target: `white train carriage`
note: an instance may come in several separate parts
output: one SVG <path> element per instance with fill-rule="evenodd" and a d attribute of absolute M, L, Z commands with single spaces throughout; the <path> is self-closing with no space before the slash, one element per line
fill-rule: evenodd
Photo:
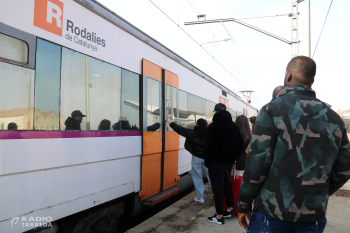
<path fill-rule="evenodd" d="M 36 228 L 40 232 L 38 226 L 52 224 L 57 231 L 76 232 L 115 232 L 121 216 L 132 217 L 168 198 L 191 187 L 191 156 L 184 148 L 184 138 L 180 137 L 163 122 L 167 117 L 186 127 L 193 127 L 197 118 L 205 118 L 211 122 L 214 105 L 219 101 L 225 103 L 233 116 L 258 111 L 219 83 L 158 42 L 103 6 L 92 0 L 0 0 L 0 160 L 2 164 L 0 168 L 0 232 L 22 232 Z M 86 115 L 80 124 L 81 130 L 67 130 L 67 119 L 75 109 Z"/>

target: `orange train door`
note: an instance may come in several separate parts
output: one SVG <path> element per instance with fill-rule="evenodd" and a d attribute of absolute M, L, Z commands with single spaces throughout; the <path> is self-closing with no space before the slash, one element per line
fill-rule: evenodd
<path fill-rule="evenodd" d="M 179 135 L 172 131 L 170 127 L 166 124 L 165 119 L 168 119 L 178 123 L 178 87 L 179 85 L 178 76 L 144 59 L 142 62 L 143 82 L 142 94 L 143 98 L 143 117 L 142 121 L 143 129 L 143 148 L 141 174 L 141 192 L 139 193 L 141 201 L 150 200 L 151 206 L 178 192 L 180 190 L 174 187 L 179 179 L 178 174 L 178 163 Z"/>
<path fill-rule="evenodd" d="M 179 142 L 179 135 L 173 131 L 169 124 L 165 124 L 164 141 L 164 152 L 163 187 L 163 191 L 168 189 L 176 185 L 179 178 L 178 173 L 178 164 Z M 179 80 L 178 76 L 166 70 L 163 70 L 164 76 L 165 106 L 164 110 L 165 119 L 172 121 L 179 124 Z"/>

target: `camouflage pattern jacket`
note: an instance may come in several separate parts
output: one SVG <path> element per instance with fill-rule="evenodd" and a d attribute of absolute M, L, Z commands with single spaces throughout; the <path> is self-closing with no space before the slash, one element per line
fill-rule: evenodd
<path fill-rule="evenodd" d="M 237 208 L 239 212 L 246 213 L 252 210 L 252 203 L 255 199 L 255 205 L 258 210 L 267 215 L 280 220 L 296 222 L 316 222 L 324 219 L 329 196 L 341 187 L 350 177 L 350 159 L 349 142 L 344 124 L 341 118 L 324 103 L 317 99 L 314 91 L 308 86 L 300 85 L 285 87 L 281 90 L 276 98 L 261 109 L 258 115 L 250 145 L 245 171 L 238 198 Z"/>

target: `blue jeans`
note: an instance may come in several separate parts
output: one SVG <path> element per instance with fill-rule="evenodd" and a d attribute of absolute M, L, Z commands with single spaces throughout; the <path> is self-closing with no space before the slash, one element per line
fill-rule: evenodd
<path fill-rule="evenodd" d="M 248 227 L 249 229 L 247 233 L 322 233 L 324 230 L 327 222 L 326 217 L 324 220 L 317 222 L 292 222 L 284 221 L 276 219 L 264 214 L 258 210 L 254 209 L 251 220 Z"/>
<path fill-rule="evenodd" d="M 204 159 L 194 156 L 192 156 L 192 177 L 195 189 L 197 194 L 197 198 L 204 198 L 204 184 L 202 176 L 202 170 L 204 170 L 206 175 L 209 182 L 210 184 L 210 177 L 209 179 L 208 169 L 204 164 Z"/>

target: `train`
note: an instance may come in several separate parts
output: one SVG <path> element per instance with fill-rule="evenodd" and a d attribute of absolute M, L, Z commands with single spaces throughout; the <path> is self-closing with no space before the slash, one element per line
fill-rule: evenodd
<path fill-rule="evenodd" d="M 191 154 L 183 148 L 185 139 L 178 135 L 164 121 L 168 119 L 188 128 L 194 127 L 196 120 L 202 117 L 211 123 L 215 104 L 220 102 L 226 105 L 234 121 L 237 115 L 247 115 L 259 111 L 249 103 L 168 48 L 95 0 L 0 0 L 0 160 L 2 164 L 0 168 L 0 210 L 0 232 L 13 233 L 29 231 L 38 233 L 51 232 L 93 233 L 102 232 L 116 232 L 121 218 L 132 218 L 152 208 L 158 204 L 193 187 L 191 175 Z"/>

